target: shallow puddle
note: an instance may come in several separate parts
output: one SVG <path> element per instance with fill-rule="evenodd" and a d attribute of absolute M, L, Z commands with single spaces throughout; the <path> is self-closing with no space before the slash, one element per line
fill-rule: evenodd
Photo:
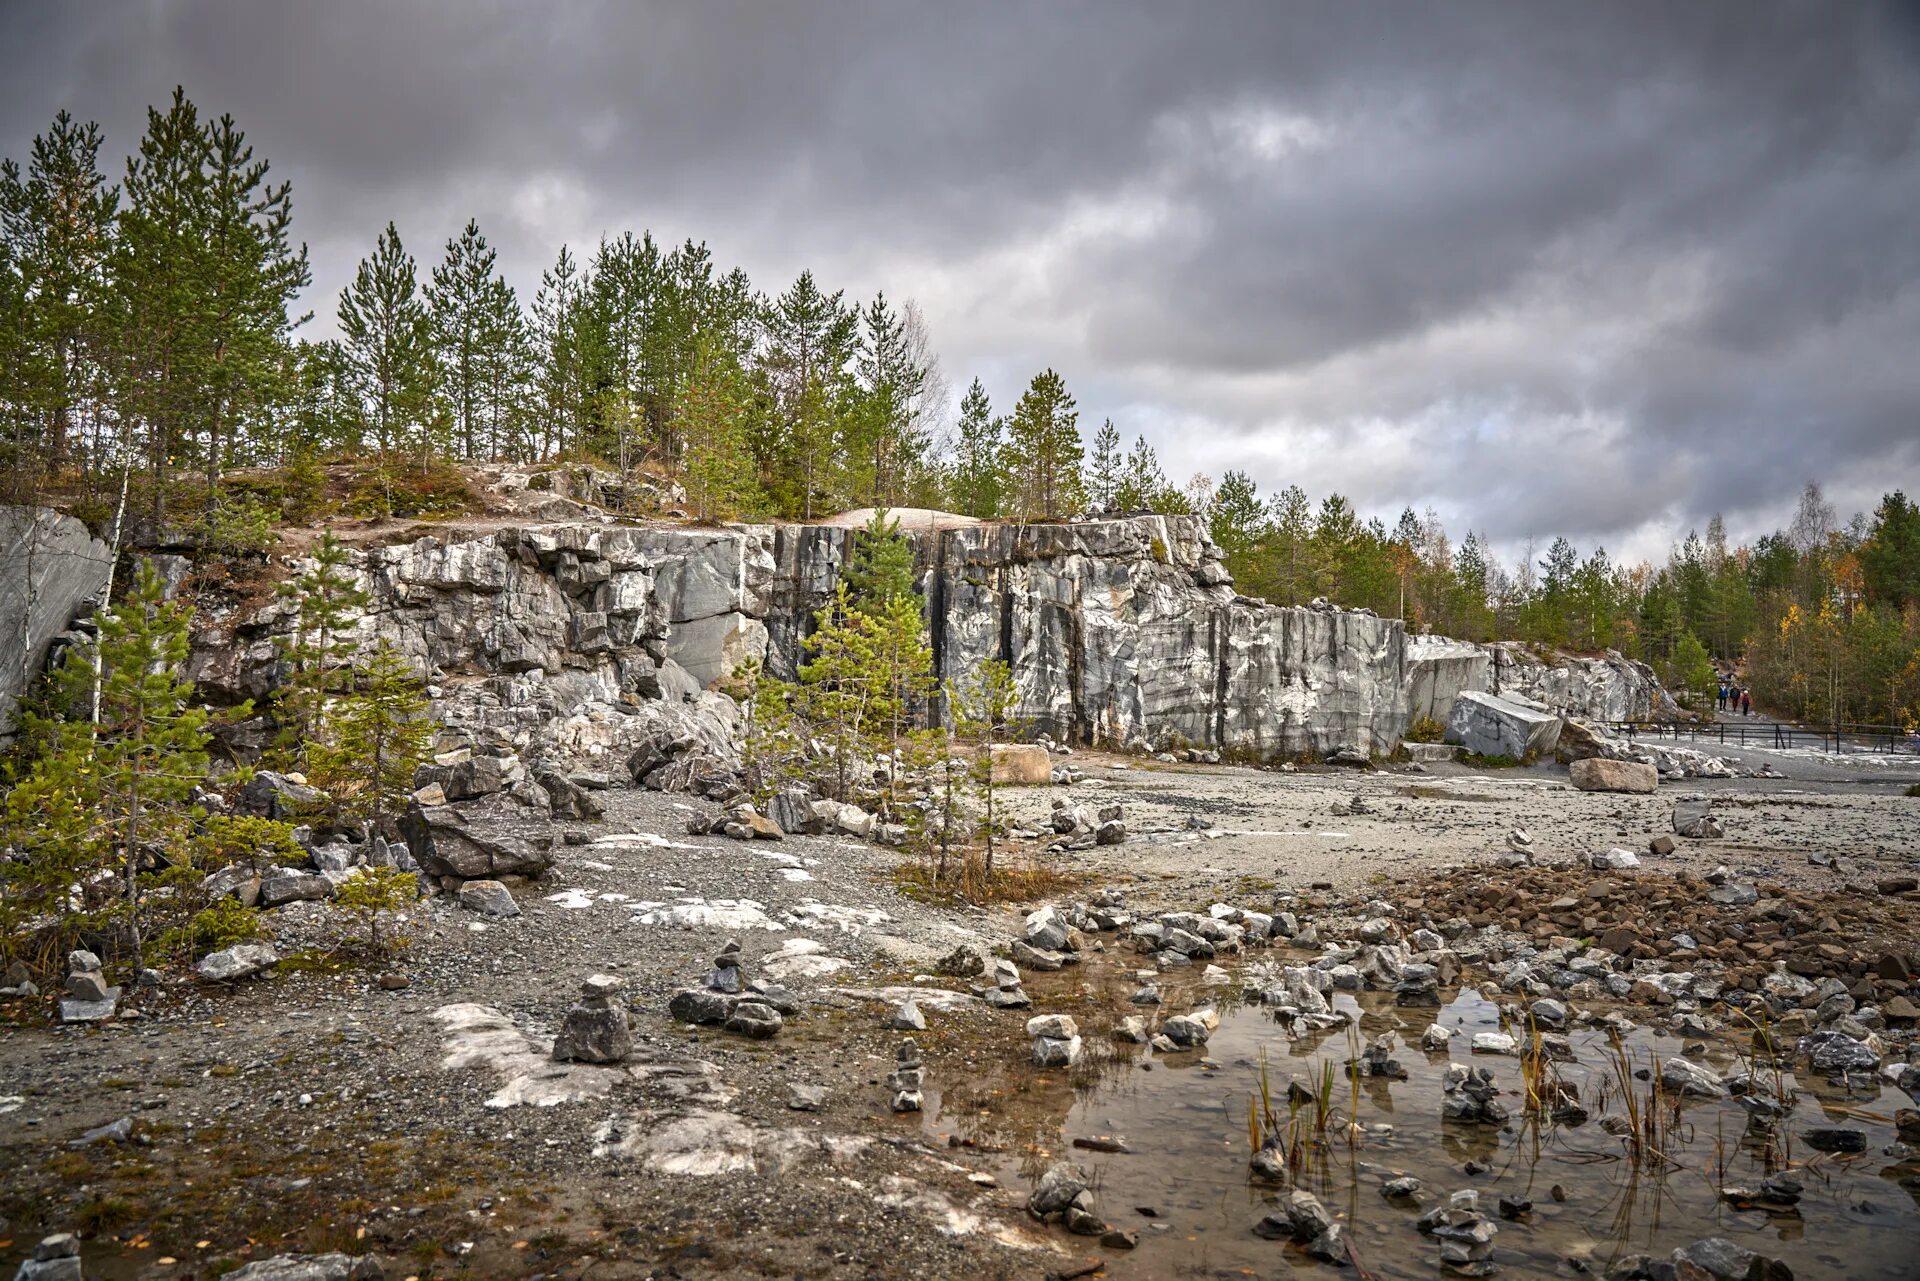
<path fill-rule="evenodd" d="M 1022 1060 L 929 1097 L 928 1128 L 999 1155 L 1002 1182 L 1024 1191 L 1055 1161 L 1073 1160 L 1092 1176 L 1097 1213 L 1114 1227 L 1139 1232 L 1139 1248 L 1126 1253 L 1059 1232 L 1065 1250 L 1105 1257 L 1108 1275 L 1127 1277 L 1244 1277 L 1328 1267 L 1289 1242 L 1264 1240 L 1252 1231 L 1287 1191 L 1250 1178 L 1249 1110 L 1260 1093 L 1263 1063 L 1280 1126 L 1288 1126 L 1288 1081 L 1319 1091 L 1326 1063 L 1333 1065 L 1332 1114 L 1323 1139 L 1314 1137 L 1310 1104 L 1294 1131 L 1305 1138 L 1295 1184 L 1316 1193 L 1345 1229 L 1355 1261 L 1381 1279 L 1444 1276 L 1438 1241 L 1415 1228 L 1417 1218 L 1459 1189 L 1477 1189 L 1480 1209 L 1499 1226 L 1492 1257 L 1502 1276 L 1603 1276 L 1610 1262 L 1631 1254 L 1665 1255 L 1702 1237 L 1719 1236 L 1790 1265 L 1796 1277 L 1912 1281 L 1920 1270 L 1920 1158 L 1898 1156 L 1893 1111 L 1913 1104 L 1899 1091 L 1876 1082 L 1851 1090 L 1783 1069 L 1782 1082 L 1800 1095 L 1791 1112 L 1770 1124 L 1753 1121 L 1735 1098 L 1668 1100 L 1660 1106 L 1659 1148 L 1632 1159 L 1626 1141 L 1608 1130 L 1628 1113 L 1608 1033 L 1580 1026 L 1567 1035 L 1575 1060 L 1552 1065 L 1588 1113 L 1579 1124 L 1526 1115 L 1522 1058 L 1468 1053 L 1472 1033 L 1499 1030 L 1498 1010 L 1468 987 L 1437 1011 L 1395 1007 L 1389 994 L 1340 995 L 1335 1006 L 1358 1015 L 1357 1037 L 1342 1029 L 1296 1035 L 1264 1009 L 1221 1001 L 1222 1022 L 1203 1053 L 1159 1054 L 1107 1041 L 1107 1028 L 1124 1013 L 1172 1016 L 1213 995 L 1183 975 L 1159 977 L 1167 1002 L 1154 1012 L 1125 1004 L 1137 981 L 1132 969 L 1099 962 L 1034 982 L 1036 1012 L 1086 1005 L 1082 987 L 1094 988 L 1108 1011 L 1079 1017 L 1090 1055 L 1071 1073 L 1037 1071 Z M 1448 1061 L 1490 1069 L 1510 1117 L 1505 1125 L 1441 1120 Z M 1745 1209 L 1720 1195 L 1784 1172 L 1803 1186 L 1798 1204 Z M 1407 1080 L 1347 1076 L 1355 1049 L 1388 1031 Z M 1622 1039 L 1629 1074 L 1680 1054 L 1687 1042 L 1639 1028 Z M 1742 1071 L 1749 1038 L 1725 1031 L 1691 1059 L 1722 1075 Z M 1844 1155 L 1816 1152 L 1804 1136 L 1819 1126 L 1862 1131 L 1865 1152 Z M 1435 1020 L 1455 1030 L 1450 1052 L 1425 1053 L 1420 1037 Z M 1404 1174 L 1422 1181 L 1416 1199 L 1389 1201 L 1381 1185 Z M 1532 1210 L 1509 1221 L 1496 1209 L 1501 1197 L 1530 1199 Z M 1650 1083 L 1630 1079 L 1643 1113 Z M 1344 1121 L 1354 1113 L 1360 1130 L 1350 1143 Z"/>

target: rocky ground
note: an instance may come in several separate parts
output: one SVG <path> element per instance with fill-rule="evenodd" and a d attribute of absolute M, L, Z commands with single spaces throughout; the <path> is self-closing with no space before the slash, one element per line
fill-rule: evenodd
<path fill-rule="evenodd" d="M 408 915 L 411 948 L 389 966 L 332 965 L 310 953 L 266 976 L 222 987 L 184 983 L 131 997 L 132 1017 L 87 1030 L 50 1028 L 45 1002 L 14 1002 L 0 1046 L 0 1258 L 8 1267 L 47 1232 L 79 1231 L 89 1276 L 210 1276 L 250 1258 L 330 1250 L 378 1257 L 386 1275 L 1035 1277 L 1073 1274 L 1102 1248 L 1027 1215 L 1028 1186 L 999 1186 L 992 1157 L 964 1141 L 936 1106 L 941 1090 L 1025 1062 L 1027 1015 L 1086 1003 L 1068 975 L 1031 975 L 1032 1011 L 990 1009 L 967 979 L 930 976 L 956 945 L 1002 951 L 1028 904 L 982 910 L 929 907 L 900 892 L 894 852 L 832 836 L 746 842 L 682 834 L 697 803 L 643 791 L 614 791 L 605 820 L 578 824 L 546 879 L 511 887 L 521 914 L 504 920 L 430 900 Z M 1539 937 L 1599 935 L 1644 916 L 1626 890 L 1592 908 L 1550 864 L 1630 849 L 1662 915 L 1641 933 L 1650 957 L 1673 957 L 1669 931 L 1706 925 L 1694 954 L 1733 968 L 1825 955 L 1841 981 L 1888 1005 L 1908 982 L 1875 969 L 1879 955 L 1915 952 L 1915 904 L 1904 882 L 1920 868 L 1920 802 L 1900 795 L 1920 770 L 1781 767 L 1789 777 L 1664 785 L 1652 796 L 1575 793 L 1557 769 L 1275 772 L 1080 755 L 1083 783 L 1009 791 L 1014 817 L 1043 828 L 1054 798 L 1125 809 L 1128 841 L 1040 857 L 1076 875 L 1075 901 L 1116 885 L 1134 913 L 1230 904 L 1260 910 L 1389 896 L 1439 917 L 1478 913 Z M 767 1041 L 675 1021 L 666 1006 L 677 989 L 700 986 L 727 940 L 740 942 L 743 974 L 790 988 L 798 1011 Z M 636 1048 L 622 1065 L 552 1064 L 545 1053 L 588 975 L 624 977 Z M 1778 955 L 1689 911 L 1723 885 L 1754 885 L 1808 923 Z M 928 1111 L 892 1113 L 900 1000 L 919 990 Z M 1670 837 L 1676 796 L 1707 794 L 1726 835 L 1652 852 L 1655 837 Z M 330 907 L 302 903 L 278 912 L 283 954 L 328 935 Z M 1513 830 L 1530 834 L 1534 867 L 1514 867 Z"/>

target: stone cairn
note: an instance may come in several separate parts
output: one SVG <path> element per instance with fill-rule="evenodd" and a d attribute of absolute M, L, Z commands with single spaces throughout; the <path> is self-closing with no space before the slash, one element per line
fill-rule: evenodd
<path fill-rule="evenodd" d="M 990 985 L 981 994 L 981 999 L 989 1006 L 1006 1009 L 1023 1009 L 1031 1006 L 1031 999 L 1024 991 L 1019 970 L 1013 963 L 1004 959 L 996 958 L 988 966 L 986 977 Z"/>
<path fill-rule="evenodd" d="M 720 1025 L 726 1030 L 755 1039 L 768 1039 L 782 1031 L 785 1016 L 799 1012 L 797 998 L 784 986 L 762 980 L 746 981 L 741 961 L 741 946 L 737 940 L 729 940 L 714 959 L 713 969 L 705 976 L 703 987 L 682 989 L 669 1001 L 669 1014 L 684 1022 L 705 1025 Z"/>
<path fill-rule="evenodd" d="M 1032 1063 L 1041 1068 L 1072 1067 L 1082 1055 L 1083 1043 L 1075 1020 L 1070 1016 L 1055 1014 L 1038 1016 L 1027 1021 L 1026 1031 L 1031 1039 Z"/>
<path fill-rule="evenodd" d="M 34 1248 L 30 1258 L 22 1262 L 16 1274 L 16 1281 L 83 1281 L 83 1270 L 78 1237 L 71 1233 L 60 1233 L 43 1238 Z"/>
<path fill-rule="evenodd" d="M 100 958 L 89 950 L 74 950 L 68 956 L 68 973 L 65 986 L 66 996 L 60 1001 L 60 1016 L 63 1023 L 80 1023 L 101 1022 L 114 1016 L 121 990 L 118 986 L 108 986 L 103 973 Z"/>
<path fill-rule="evenodd" d="M 628 1058 L 633 1051 L 633 1034 L 627 1011 L 616 998 L 625 985 L 625 980 L 615 975 L 597 974 L 588 977 L 582 984 L 580 1001 L 569 1010 L 551 1054 L 555 1061 L 600 1064 L 619 1063 Z"/>
<path fill-rule="evenodd" d="M 1493 1241 L 1499 1226 L 1479 1210 L 1479 1193 L 1472 1189 L 1453 1192 L 1447 1205 L 1436 1207 L 1421 1216 L 1416 1225 L 1420 1231 L 1439 1239 L 1441 1264 L 1456 1275 L 1479 1277 L 1491 1275 L 1497 1268 L 1492 1261 Z"/>
<path fill-rule="evenodd" d="M 891 1107 L 895 1113 L 913 1113 L 921 1111 L 924 1103 L 922 1092 L 925 1074 L 922 1055 L 916 1041 L 910 1037 L 902 1038 L 896 1054 L 896 1068 L 886 1077 L 886 1086 L 892 1094 Z"/>

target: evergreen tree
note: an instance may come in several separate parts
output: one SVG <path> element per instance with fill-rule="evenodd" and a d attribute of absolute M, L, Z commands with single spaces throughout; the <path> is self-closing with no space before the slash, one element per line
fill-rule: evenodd
<path fill-rule="evenodd" d="M 793 284 L 766 312 L 767 348 L 763 359 L 777 419 L 785 434 L 777 455 L 762 458 L 764 471 L 786 491 L 789 506 L 808 520 L 829 499 L 840 456 L 839 412 L 847 390 L 847 367 L 855 346 L 857 317 L 842 305 L 842 293 L 824 294 L 809 271 L 803 271 Z"/>
<path fill-rule="evenodd" d="M 490 365 L 507 357 L 511 338 L 500 332 L 501 290 L 507 288 L 496 270 L 496 253 L 471 219 L 458 237 L 447 242 L 444 261 L 434 269 L 424 294 L 434 355 L 440 372 L 439 388 L 461 457 L 472 459 L 490 456 L 496 446 L 490 426 L 489 390 L 495 376 Z"/>
<path fill-rule="evenodd" d="M 0 405 L 10 410 L 6 436 L 8 471 L 17 481 L 31 472 L 62 466 L 84 443 L 75 440 L 83 413 L 97 430 L 101 424 L 99 405 L 111 337 L 107 300 L 107 268 L 114 246 L 119 192 L 99 169 L 98 153 L 104 139 L 97 124 L 81 125 L 62 110 L 46 134 L 35 136 L 25 173 L 12 159 L 0 163 L 0 292 L 14 300 L 15 310 L 0 317 Z M 98 441 L 87 451 L 98 457 Z"/>
<path fill-rule="evenodd" d="M 897 503 L 907 494 L 927 447 L 921 420 L 924 398 L 933 374 L 922 325 L 910 302 L 903 310 L 892 307 L 882 293 L 861 313 L 856 365 L 858 388 L 855 411 L 848 418 L 847 440 L 843 455 L 849 476 L 843 490 L 851 501 L 874 505 Z"/>
<path fill-rule="evenodd" d="M 588 446 L 589 425 L 586 362 L 587 317 L 585 297 L 588 284 L 566 245 L 562 246 L 554 266 L 545 272 L 534 301 L 531 343 L 536 356 L 535 397 L 543 437 L 533 446 L 537 457 L 552 457 L 570 448 L 583 452 Z"/>
<path fill-rule="evenodd" d="M 1109 417 L 1104 420 L 1094 436 L 1085 485 L 1091 503 L 1098 510 L 1109 510 L 1116 506 L 1116 497 L 1121 484 L 1123 461 L 1120 450 L 1119 433 Z"/>
<path fill-rule="evenodd" d="M 756 475 L 748 449 L 746 424 L 755 409 L 751 386 L 734 357 L 711 335 L 703 335 L 697 344 L 695 360 L 688 378 L 679 386 L 672 414 L 684 450 L 682 473 L 692 514 L 699 520 L 728 519 L 743 510 L 753 512 L 761 506 Z"/>
<path fill-rule="evenodd" d="M 978 664 L 950 689 L 949 697 L 957 732 L 975 742 L 974 777 L 981 790 L 984 808 L 980 831 L 984 846 L 984 878 L 990 882 L 993 877 L 996 845 L 1000 827 L 992 765 L 995 747 L 1017 735 L 1020 727 L 1016 717 L 1020 697 L 1008 663 L 995 658 Z"/>
<path fill-rule="evenodd" d="M 292 630 L 277 642 L 287 671 L 275 704 L 281 732 L 275 758 L 287 769 L 306 769 L 314 748 L 332 741 L 328 718 L 333 704 L 352 684 L 353 622 L 368 598 L 357 586 L 348 550 L 330 531 L 324 534 L 305 570 L 281 586 L 280 595 L 293 614 Z"/>
<path fill-rule="evenodd" d="M 337 815 L 366 822 L 398 814 L 412 790 L 415 772 L 427 758 L 433 729 L 422 684 L 405 660 L 383 639 L 371 657 L 350 674 L 353 682 L 339 699 L 325 740 L 314 749 L 311 783 L 333 796 Z"/>
<path fill-rule="evenodd" d="M 210 505 L 233 438 L 250 417 L 289 395 L 281 347 L 294 322 L 287 307 L 310 278 L 305 249 L 290 246 L 291 197 L 288 185 L 270 186 L 267 161 L 257 161 L 229 116 L 203 125 L 194 106 L 177 87 L 167 113 L 149 108 L 147 132 L 128 165 L 112 275 L 115 304 L 115 398 L 122 415 L 145 428 L 154 517 L 164 520 L 168 480 L 177 461 L 198 457 L 206 469 Z"/>
<path fill-rule="evenodd" d="M 1077 429 L 1077 407 L 1060 375 L 1049 368 L 1033 378 L 1008 421 L 1007 460 L 1021 516 L 1032 520 L 1065 517 L 1083 504 L 1080 469 L 1082 451 Z"/>
<path fill-rule="evenodd" d="M 961 399 L 957 441 L 950 486 L 955 506 L 960 513 L 983 519 L 993 518 L 1001 514 L 1001 492 L 1004 473 L 1003 446 L 1003 421 L 992 415 L 989 399 L 980 380 L 975 378 Z"/>
<path fill-rule="evenodd" d="M 1867 595 L 1873 600 L 1886 602 L 1896 607 L 1920 603 L 1920 506 L 1908 501 L 1903 492 L 1895 491 L 1884 496 L 1875 513 L 1869 536 L 1861 550 L 1861 559 Z"/>
<path fill-rule="evenodd" d="M 1113 506 L 1122 511 L 1151 510 L 1163 513 L 1167 508 L 1171 488 L 1152 445 L 1141 434 L 1125 458 L 1114 493 Z"/>
<path fill-rule="evenodd" d="M 1229 470 L 1224 475 L 1209 510 L 1209 525 L 1211 538 L 1220 547 L 1229 570 L 1237 580 L 1252 580 L 1256 555 L 1269 536 L 1266 508 L 1259 498 L 1255 483 L 1245 471 Z"/>
<path fill-rule="evenodd" d="M 1308 497 L 1300 486 L 1292 484 L 1270 501 L 1269 523 L 1273 533 L 1269 576 L 1271 583 L 1270 594 L 1277 603 L 1291 607 L 1303 606 L 1315 593 L 1315 550 L 1313 546 L 1313 512 Z"/>
<path fill-rule="evenodd" d="M 391 453 L 417 441 L 424 460 L 433 440 L 428 427 L 429 403 L 434 387 L 430 316 L 418 289 L 414 259 L 405 250 L 391 221 L 378 239 L 373 256 L 359 263 L 353 282 L 342 292 L 337 310 L 345 367 L 358 401 L 364 427 L 379 452 L 384 487 Z"/>
<path fill-rule="evenodd" d="M 897 600 L 915 598 L 914 560 L 911 544 L 900 532 L 898 519 L 890 517 L 886 509 L 877 509 L 864 528 L 853 532 L 851 551 L 842 575 L 854 606 L 865 608 L 890 605 Z"/>
<path fill-rule="evenodd" d="M 49 870 L 67 883 L 56 887 L 61 899 L 96 871 L 114 869 L 121 896 L 107 913 L 126 934 L 136 975 L 143 969 L 149 910 L 144 895 L 155 864 L 190 865 L 191 792 L 208 774 L 209 713 L 191 702 L 192 686 L 182 674 L 189 650 L 190 616 L 185 605 L 167 601 L 163 582 L 150 562 L 143 561 L 119 609 L 100 616 L 95 669 L 71 663 L 62 672 L 70 718 L 36 727 L 46 748 L 6 801 L 12 834 L 31 862 L 46 858 L 45 866 L 29 869 L 44 877 Z M 94 669 L 98 672 L 97 715 L 81 714 L 90 704 Z"/>

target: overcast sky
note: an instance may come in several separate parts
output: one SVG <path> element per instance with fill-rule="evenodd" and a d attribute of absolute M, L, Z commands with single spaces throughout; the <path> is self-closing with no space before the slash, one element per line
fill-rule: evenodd
<path fill-rule="evenodd" d="M 625 228 L 700 240 L 772 291 L 809 266 L 828 286 L 918 301 L 955 390 L 978 374 L 1002 408 L 1041 367 L 1062 371 L 1090 432 L 1103 416 L 1155 442 L 1173 478 L 1243 467 L 1266 492 L 1295 481 L 1316 498 L 1336 488 L 1390 523 L 1404 505 L 1438 510 L 1456 540 L 1470 524 L 1507 549 L 1557 533 L 1628 556 L 1654 556 L 1717 510 L 1742 538 L 1783 524 L 1804 481 L 1820 479 L 1846 518 L 1895 486 L 1920 493 L 1920 21 L 1915 8 L 1848 3 L 1174 4 L 826 4 L 28 3 L 0 3 L 0 152 L 17 157 L 60 107 L 105 126 L 116 165 L 176 82 L 208 113 L 230 112 L 294 192 L 296 232 L 312 249 L 314 334 L 329 332 L 337 292 L 388 218 L 424 265 L 471 215 L 494 242 L 524 300 L 563 240 L 580 249 Z"/>

